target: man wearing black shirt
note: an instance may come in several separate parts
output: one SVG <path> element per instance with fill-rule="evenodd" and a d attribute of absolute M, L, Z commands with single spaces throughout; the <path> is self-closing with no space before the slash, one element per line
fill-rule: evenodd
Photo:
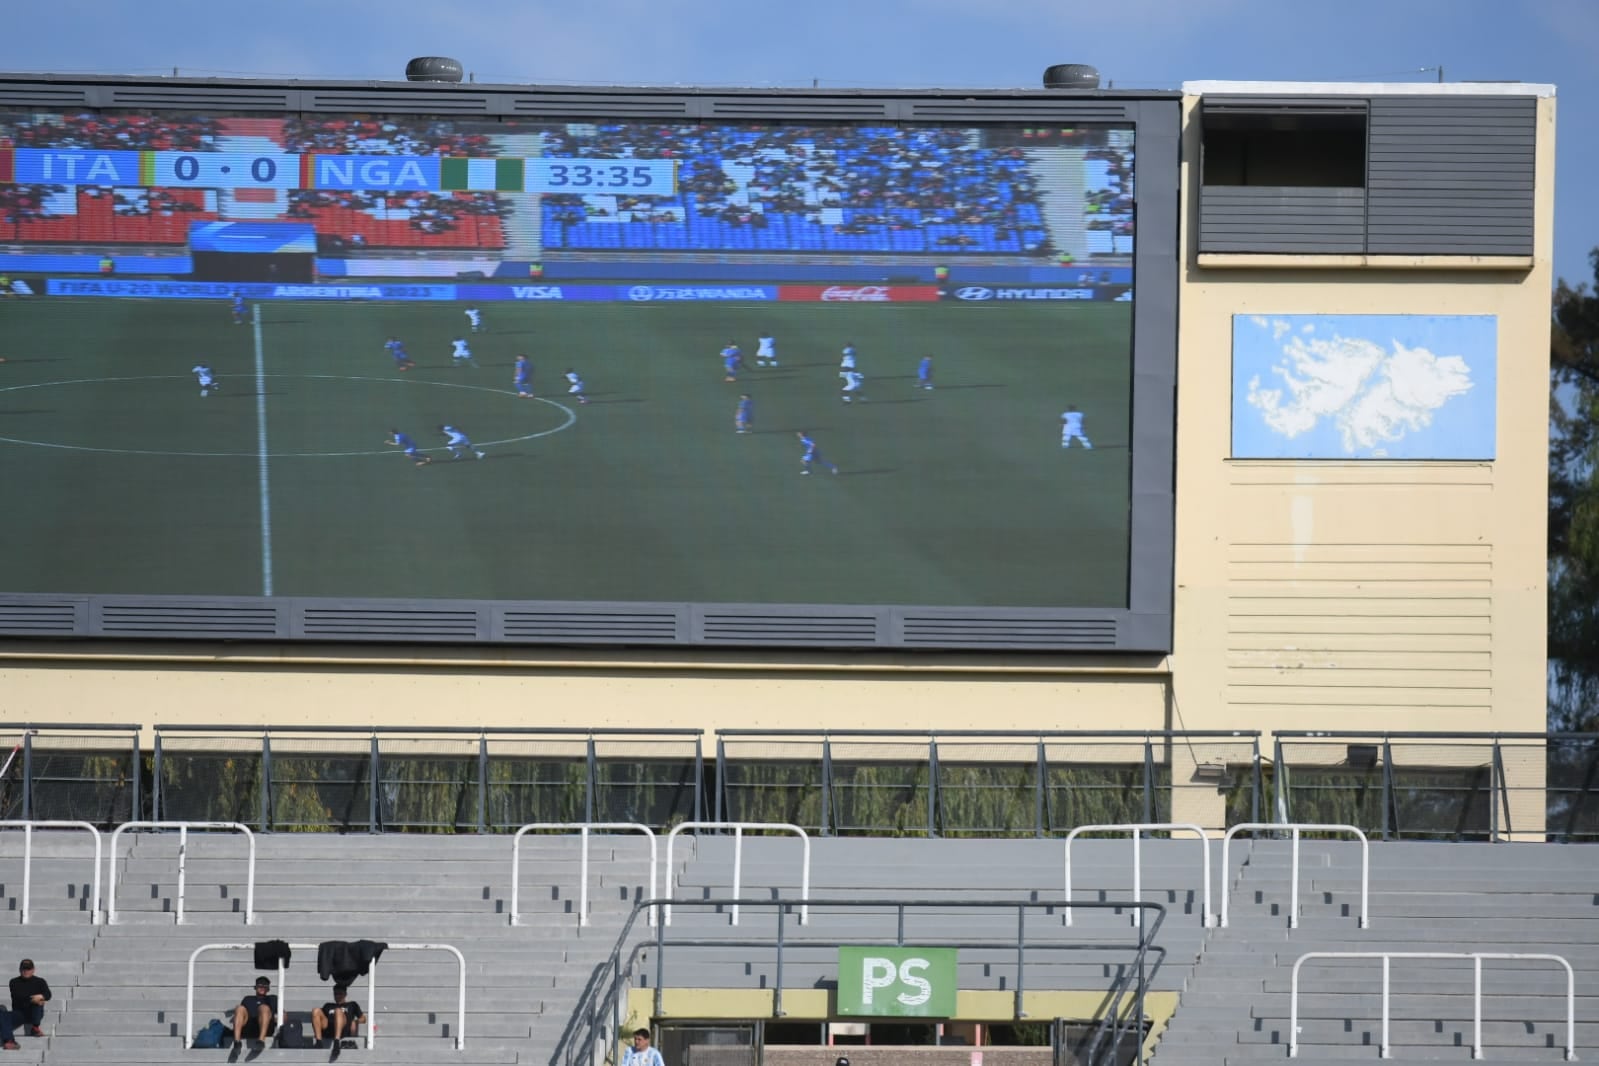
<path fill-rule="evenodd" d="M 348 999 L 348 985 L 335 984 L 333 990 L 334 999 L 312 1012 L 312 1023 L 314 1038 L 319 1046 L 330 1029 L 333 1042 L 336 1046 L 346 1037 L 355 1038 L 359 1026 L 365 1019 L 359 1003 Z"/>
<path fill-rule="evenodd" d="M 265 975 L 256 979 L 254 993 L 245 996 L 234 1012 L 233 1035 L 235 1044 L 242 1043 L 247 1035 L 254 1039 L 264 1041 L 272 1035 L 278 1000 L 276 996 L 270 994 L 270 981 Z"/>
<path fill-rule="evenodd" d="M 23 959 L 20 963 L 18 976 L 10 980 L 11 1007 L 16 1028 L 35 1037 L 43 1037 L 42 1022 L 45 1002 L 52 998 L 47 981 L 36 975 L 33 959 Z"/>

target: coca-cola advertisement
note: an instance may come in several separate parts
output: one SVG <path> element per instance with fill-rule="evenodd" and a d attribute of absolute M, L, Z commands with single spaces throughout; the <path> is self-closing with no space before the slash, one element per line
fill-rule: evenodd
<path fill-rule="evenodd" d="M 787 285 L 779 287 L 779 301 L 795 302 L 856 303 L 899 303 L 932 302 L 940 300 L 940 289 L 933 285 L 841 284 L 824 286 L 806 285 Z"/>

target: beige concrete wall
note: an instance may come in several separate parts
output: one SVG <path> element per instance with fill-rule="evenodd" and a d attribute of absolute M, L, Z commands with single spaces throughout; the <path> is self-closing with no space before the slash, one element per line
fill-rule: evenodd
<path fill-rule="evenodd" d="M 887 729 L 1165 729 L 1168 682 L 1158 660 L 1143 666 L 1121 662 L 1030 658 L 850 657 L 846 660 L 794 655 L 750 659 L 703 653 L 558 658 L 529 651 L 470 658 L 447 651 L 420 659 L 386 650 L 342 650 L 327 655 L 305 648 L 115 650 L 115 658 L 87 656 L 81 647 L 0 646 L 0 721 L 61 721 L 204 724 L 566 727 L 576 729 L 631 727 L 715 729 L 719 728 Z"/>
<path fill-rule="evenodd" d="M 1443 259 L 1416 259 L 1405 269 L 1312 269 L 1198 266 L 1192 247 L 1199 146 L 1190 98 L 1185 149 L 1185 235 L 1180 337 L 1175 644 L 1172 658 L 1176 704 L 1189 722 L 1252 729 L 1390 730 L 1542 730 L 1545 722 L 1545 554 L 1548 370 L 1553 200 L 1553 99 L 1540 100 L 1535 254 L 1531 270 L 1485 270 Z M 1498 315 L 1497 459 L 1489 463 L 1244 461 L 1230 459 L 1232 316 L 1306 314 Z"/>

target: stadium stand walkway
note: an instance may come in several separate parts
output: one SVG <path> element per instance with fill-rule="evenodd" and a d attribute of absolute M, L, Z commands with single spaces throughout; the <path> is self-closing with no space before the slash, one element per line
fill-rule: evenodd
<path fill-rule="evenodd" d="M 448 954 L 392 952 L 378 964 L 376 1010 L 365 977 L 351 991 L 377 1025 L 377 1047 L 342 1052 L 349 1062 L 548 1063 L 585 986 L 614 945 L 633 904 L 648 893 L 647 846 L 635 836 L 591 836 L 590 926 L 577 924 L 579 845 L 575 837 L 524 837 L 519 927 L 509 925 L 512 844 L 509 836 L 260 835 L 254 925 L 244 925 L 245 848 L 237 835 L 192 833 L 186 860 L 185 923 L 174 925 L 177 834 L 124 836 L 118 858 L 117 925 L 92 925 L 87 834 L 36 833 L 29 925 L 20 925 L 21 834 L 0 834 L 0 919 L 8 920 L 0 967 L 31 956 L 54 990 L 42 1039 L 22 1038 L 3 1063 L 188 1063 L 229 1058 L 228 1051 L 183 1051 L 187 958 L 201 944 L 369 939 L 453 944 L 467 958 L 466 1048 L 456 1050 L 455 962 Z M 1213 910 L 1220 911 L 1222 878 L 1232 887 L 1229 927 L 1204 929 L 1197 844 L 1175 840 L 1144 842 L 1143 896 L 1170 909 L 1156 940 L 1165 953 L 1150 988 L 1180 993 L 1176 1013 L 1153 1052 L 1156 1066 L 1266 1062 L 1287 1058 L 1290 976 L 1294 960 L 1308 951 L 1492 951 L 1561 953 L 1576 967 L 1577 1055 L 1592 1062 L 1599 1045 L 1599 850 L 1566 845 L 1373 843 L 1370 929 L 1359 929 L 1359 846 L 1319 840 L 1302 844 L 1300 928 L 1288 929 L 1289 843 L 1235 840 L 1227 871 L 1213 842 Z M 997 899 L 1042 904 L 1027 915 L 1027 989 L 1105 990 L 1126 962 L 1134 934 L 1127 910 L 1076 908 L 1065 925 L 1062 841 L 813 839 L 811 898 L 924 900 L 930 905 L 906 922 L 907 943 L 1015 938 L 1016 914 L 982 914 L 955 903 Z M 759 988 L 776 982 L 772 949 L 737 942 L 773 933 L 773 908 L 746 908 L 735 929 L 724 909 L 692 902 L 732 896 L 731 837 L 677 841 L 672 937 L 706 942 L 691 950 L 667 947 L 662 967 L 668 987 Z M 1470 963 L 1394 961 L 1392 979 L 1393 1064 L 1468 1061 L 1472 1039 Z M 1483 1041 L 1486 1061 L 1563 1061 L 1564 974 L 1544 964 L 1485 963 Z M 1369 960 L 1307 965 L 1301 977 L 1301 1061 L 1378 1060 L 1379 964 Z M 892 941 L 893 907 L 817 908 L 809 925 L 786 924 L 785 988 L 812 988 L 836 978 L 836 943 Z M 789 838 L 745 837 L 740 897 L 798 899 L 801 849 Z M 1132 858 L 1127 840 L 1084 840 L 1073 845 L 1074 901 L 1129 899 Z M 193 1027 L 229 1015 L 258 972 L 248 950 L 201 956 Z M 1014 955 L 998 945 L 961 951 L 962 988 L 1014 990 Z M 285 977 L 289 1016 L 301 1018 L 330 996 L 308 952 L 297 951 Z M 653 932 L 641 921 L 634 926 L 640 986 L 655 982 Z M 294 1062 L 330 1053 L 268 1048 L 259 1057 Z M 1097 945 L 1088 951 L 1053 950 L 1070 943 Z"/>
<path fill-rule="evenodd" d="M 1577 1056 L 1590 1062 L 1599 1050 L 1599 855 L 1588 847 L 1544 844 L 1372 843 L 1369 928 L 1359 929 L 1360 863 L 1358 843 L 1310 842 L 1302 844 L 1300 925 L 1289 929 L 1290 844 L 1285 840 L 1234 841 L 1230 926 L 1214 930 L 1153 1061 L 1158 1066 L 1211 1066 L 1282 1061 L 1288 1056 L 1291 976 L 1295 960 L 1308 952 L 1471 952 L 1550 953 L 1565 956 L 1576 971 Z M 1398 1065 L 1471 1060 L 1473 975 L 1470 961 L 1395 960 L 1390 965 L 1390 1062 Z M 1368 959 L 1309 961 L 1300 972 L 1299 1061 L 1378 1060 L 1381 1040 L 1381 962 Z M 1565 1038 L 1565 972 L 1552 963 L 1494 961 L 1483 963 L 1483 1061 L 1563 1062 Z"/>

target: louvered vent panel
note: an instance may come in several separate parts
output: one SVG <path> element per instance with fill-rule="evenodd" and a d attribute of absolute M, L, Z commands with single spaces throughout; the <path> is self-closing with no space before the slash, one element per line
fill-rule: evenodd
<path fill-rule="evenodd" d="M 79 604 L 71 601 L 38 601 L 34 602 L 0 602 L 0 633 L 21 636 L 48 636 L 75 635 L 79 628 Z"/>
<path fill-rule="evenodd" d="M 592 97 L 552 97 L 516 97 L 511 99 L 509 110 L 512 114 L 551 118 L 570 117 L 591 119 L 613 117 L 673 118 L 689 116 L 688 100 L 681 97 L 653 96 Z"/>
<path fill-rule="evenodd" d="M 88 92 L 82 87 L 45 85 L 0 85 L 0 106 L 34 107 L 47 109 L 88 106 Z"/>
<path fill-rule="evenodd" d="M 711 100 L 709 114 L 716 118 L 832 120 L 885 120 L 891 118 L 893 102 L 880 99 L 836 99 L 797 97 L 766 98 L 720 98 Z"/>
<path fill-rule="evenodd" d="M 99 603 L 96 607 L 97 632 L 104 635 L 131 637 L 193 637 L 227 639 L 270 638 L 279 634 L 279 608 L 273 604 L 252 605 L 236 604 L 192 604 L 168 601 L 160 602 L 116 601 Z"/>
<path fill-rule="evenodd" d="M 115 108 L 203 110 L 264 110 L 279 111 L 291 109 L 289 91 L 270 89 L 242 89 L 186 85 L 167 87 L 156 86 L 118 87 L 110 88 L 105 106 Z"/>
<path fill-rule="evenodd" d="M 473 609 L 380 607 L 305 607 L 299 619 L 299 636 L 314 639 L 373 640 L 477 640 L 480 635 L 479 613 Z"/>
<path fill-rule="evenodd" d="M 742 615 L 707 613 L 701 617 L 701 640 L 714 643 L 776 644 L 796 646 L 873 646 L 877 644 L 878 620 L 873 614 L 756 614 Z"/>
<path fill-rule="evenodd" d="M 1110 122 L 1127 119 L 1127 108 L 1123 103 L 1111 101 L 1056 99 L 1037 100 L 1025 99 L 964 99 L 916 100 L 910 104 L 909 118 L 914 121 L 985 121 Z"/>
<path fill-rule="evenodd" d="M 605 610 L 517 610 L 505 610 L 501 622 L 502 639 L 513 641 L 567 643 L 575 642 L 614 643 L 650 642 L 672 642 L 677 638 L 679 619 L 674 611 Z"/>
<path fill-rule="evenodd" d="M 368 112 L 390 114 L 490 114 L 494 111 L 489 95 L 472 91 L 416 93 L 405 92 L 325 91 L 305 93 L 305 109 L 311 111 Z"/>
<path fill-rule="evenodd" d="M 1086 619 L 1078 620 L 1019 618 L 968 618 L 907 615 L 903 620 L 904 639 L 907 646 L 978 646 L 1047 649 L 1111 649 L 1115 647 L 1117 628 L 1114 619 Z"/>

